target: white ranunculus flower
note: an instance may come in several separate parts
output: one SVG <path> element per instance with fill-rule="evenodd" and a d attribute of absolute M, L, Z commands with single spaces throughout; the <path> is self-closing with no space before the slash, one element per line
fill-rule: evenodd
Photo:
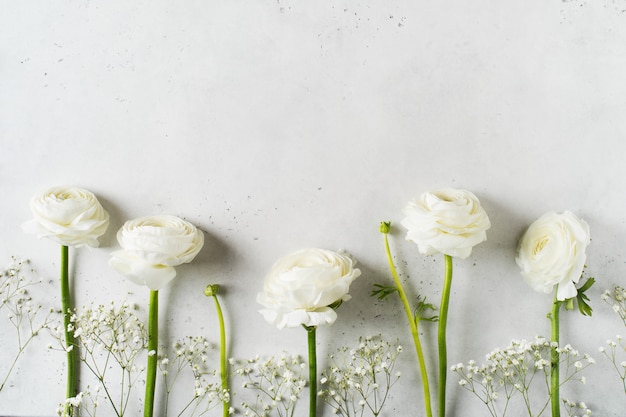
<path fill-rule="evenodd" d="M 264 291 L 258 295 L 257 301 L 265 307 L 260 312 L 268 322 L 275 325 L 279 328 L 290 327 L 297 327 L 301 325 L 314 326 L 331 324 L 335 321 L 337 316 L 334 310 L 329 306 L 339 301 L 345 301 L 350 299 L 349 286 L 361 273 L 359 269 L 354 268 L 356 261 L 348 255 L 327 250 L 313 248 L 297 251 L 282 258 L 275 263 L 265 278 Z"/>
<path fill-rule="evenodd" d="M 529 226 L 519 242 L 518 253 L 516 261 L 526 282 L 537 291 L 547 293 L 553 292 L 553 286 L 558 285 L 557 300 L 563 300 L 574 297 L 578 294 L 575 285 L 580 279 L 585 264 L 586 256 L 585 251 L 590 242 L 589 225 L 569 211 L 565 211 L 561 214 L 550 212 L 546 213 Z"/>
<path fill-rule="evenodd" d="M 109 263 L 112 267 L 135 283 L 146 286 L 153 290 L 158 290 L 175 277 L 176 273 L 174 267 L 181 264 L 191 262 L 202 248 L 204 241 L 204 234 L 193 225 L 175 216 L 163 215 L 155 215 L 127 221 L 117 233 L 117 238 L 123 250 L 114 252 Z"/>
<path fill-rule="evenodd" d="M 47 237 L 65 246 L 79 247 L 83 246 L 98 247 L 99 243 L 97 238 L 104 234 L 109 224 L 109 216 L 92 192 L 76 187 L 58 187 L 48 189 L 34 196 L 29 205 L 35 218 L 23 224 L 23 231 L 36 234 L 40 237 Z"/>
<path fill-rule="evenodd" d="M 469 256 L 474 246 L 486 240 L 486 231 L 491 227 L 489 219 L 476 196 L 469 191 L 454 189 L 441 189 L 436 191 L 425 193 L 408 203 L 403 212 L 406 217 L 400 222 L 407 230 L 406 239 L 415 242 L 418 246 L 420 253 L 428 255 L 439 253 L 463 259 Z"/>

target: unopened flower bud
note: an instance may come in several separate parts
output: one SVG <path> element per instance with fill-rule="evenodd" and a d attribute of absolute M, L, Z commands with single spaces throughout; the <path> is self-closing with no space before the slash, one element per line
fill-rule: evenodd
<path fill-rule="evenodd" d="M 219 292 L 219 285 L 215 284 L 210 284 L 208 285 L 207 285 L 204 291 L 204 294 L 208 297 L 216 296 Z"/>

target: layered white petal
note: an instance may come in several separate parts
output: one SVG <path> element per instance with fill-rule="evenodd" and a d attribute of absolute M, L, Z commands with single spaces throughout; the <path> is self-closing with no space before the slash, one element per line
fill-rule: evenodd
<path fill-rule="evenodd" d="M 313 326 L 331 324 L 337 318 L 334 309 L 327 307 L 335 302 L 348 300 L 350 297 L 348 293 L 350 285 L 360 274 L 360 270 L 354 267 L 355 261 L 347 255 L 320 249 L 305 249 L 286 256 L 277 261 L 266 277 L 264 284 L 264 291 L 257 296 L 257 301 L 265 307 L 261 312 L 266 320 L 280 328 L 287 327 L 296 327 L 302 325 Z"/>
<path fill-rule="evenodd" d="M 406 239 L 415 242 L 418 246 L 420 253 L 427 255 L 440 253 L 464 259 L 470 255 L 473 247 L 486 240 L 486 231 L 491 227 L 489 219 L 476 196 L 469 191 L 453 189 L 443 189 L 432 192 L 424 193 L 420 197 L 409 202 L 402 213 L 406 216 L 400 223 L 407 229 Z"/>
<path fill-rule="evenodd" d="M 104 234 L 109 224 L 109 215 L 100 204 L 95 195 L 88 191 L 77 187 L 54 187 L 34 196 L 31 200 L 30 205 L 34 218 L 22 225 L 24 231 L 35 234 L 39 237 L 46 237 L 66 246 L 80 247 L 85 246 L 95 247 L 99 246 L 98 237 Z"/>
<path fill-rule="evenodd" d="M 144 217 L 126 222 L 117 234 L 118 241 L 124 250 L 113 253 L 110 265 L 135 283 L 146 286 L 152 290 L 157 290 L 163 287 L 176 276 L 175 266 L 192 261 L 204 245 L 204 234 L 191 224 L 175 216 L 161 215 Z"/>
<path fill-rule="evenodd" d="M 575 285 L 580 280 L 586 259 L 586 249 L 590 242 L 589 226 L 582 220 L 576 217 L 573 213 L 567 211 L 560 214 L 549 212 L 542 216 L 530 225 L 520 240 L 516 261 L 526 282 L 534 289 L 540 292 L 549 293 L 553 291 L 555 285 L 558 285 L 557 299 L 562 300 L 576 296 L 577 292 Z"/>

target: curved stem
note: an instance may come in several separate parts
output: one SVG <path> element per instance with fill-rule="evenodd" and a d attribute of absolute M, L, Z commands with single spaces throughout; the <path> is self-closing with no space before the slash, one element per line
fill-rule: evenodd
<path fill-rule="evenodd" d="M 452 257 L 449 255 L 444 255 L 445 267 L 445 271 L 444 284 L 442 292 L 442 298 L 440 306 L 440 310 L 438 328 L 438 342 L 439 364 L 439 417 L 445 417 L 446 397 L 447 363 L 447 352 L 446 331 L 448 312 L 450 293 L 452 281 Z"/>
<path fill-rule="evenodd" d="M 307 332 L 308 340 L 309 377 L 309 417 L 316 417 L 317 389 L 317 375 L 316 352 L 316 326 L 304 326 Z"/>
<path fill-rule="evenodd" d="M 228 417 L 230 405 L 229 397 L 230 393 L 229 391 L 228 376 L 226 352 L 226 337 L 224 319 L 221 307 L 216 293 L 213 296 L 215 303 L 219 323 L 220 337 L 220 371 L 222 392 L 226 399 L 223 402 L 223 417 Z"/>
<path fill-rule="evenodd" d="M 69 250 L 67 245 L 61 245 L 61 262 L 60 275 L 61 297 L 63 319 L 67 361 L 66 398 L 71 398 L 77 396 L 77 377 L 78 355 L 78 347 L 75 341 L 74 332 L 69 330 L 71 323 L 71 317 L 73 309 L 70 291 L 69 280 Z M 77 412 L 74 407 L 67 404 L 65 406 L 65 415 L 70 416 L 75 416 Z"/>
<path fill-rule="evenodd" d="M 157 356 L 158 348 L 158 290 L 150 290 L 150 301 L 148 323 L 148 354 L 146 376 L 146 386 L 144 408 L 144 417 L 152 417 L 153 415 L 156 380 L 156 373 L 158 354 Z"/>
<path fill-rule="evenodd" d="M 418 359 L 420 371 L 423 382 L 423 391 L 426 415 L 428 417 L 432 417 L 432 410 L 429 384 L 425 361 L 417 326 L 417 322 L 414 317 L 407 297 L 396 270 L 391 253 L 388 240 L 387 233 L 384 233 L 384 239 L 386 252 L 389 265 L 398 293 L 403 305 L 409 324 L 415 347 L 416 352 Z"/>
<path fill-rule="evenodd" d="M 550 391 L 550 399 L 551 403 L 552 417 L 560 417 L 560 377 L 559 373 L 560 361 L 559 354 L 557 350 L 559 347 L 559 313 L 561 302 L 557 300 L 556 295 L 559 286 L 555 291 L 555 296 L 550 316 L 551 326 L 551 342 L 555 342 L 557 345 L 552 345 L 551 350 Z"/>

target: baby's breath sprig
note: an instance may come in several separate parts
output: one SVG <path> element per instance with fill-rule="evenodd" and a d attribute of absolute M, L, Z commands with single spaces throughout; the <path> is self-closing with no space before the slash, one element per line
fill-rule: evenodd
<path fill-rule="evenodd" d="M 582 355 L 569 344 L 561 347 L 543 337 L 536 337 L 534 341 L 514 340 L 505 348 L 497 348 L 486 356 L 486 363 L 481 365 L 472 360 L 466 364 L 460 363 L 450 368 L 460 377 L 459 385 L 472 393 L 484 403 L 493 417 L 506 415 L 513 397 L 519 394 L 528 417 L 539 417 L 547 410 L 551 402 L 550 391 L 551 385 L 550 381 L 552 348 L 556 348 L 560 361 L 560 366 L 564 371 L 560 380 L 560 387 L 571 381 L 577 381 L 584 384 L 587 380 L 580 373 L 596 361 L 587 354 Z M 538 398 L 534 397 L 538 393 L 537 388 L 530 388 L 543 382 L 545 386 L 544 395 Z"/>
<path fill-rule="evenodd" d="M 264 359 L 257 356 L 248 360 L 244 363 L 232 362 L 237 365 L 234 373 L 242 380 L 242 387 L 256 392 L 256 399 L 252 402 L 245 401 L 241 403 L 245 416 L 267 417 L 271 416 L 286 417 L 293 417 L 298 399 L 307 383 L 307 363 L 298 355 L 289 355 L 284 351 L 278 359 L 272 356 Z"/>
<path fill-rule="evenodd" d="M 616 335 L 616 341 L 612 340 L 607 340 L 606 343 L 608 349 L 603 346 L 600 347 L 599 350 L 602 354 L 608 358 L 611 362 L 617 373 L 622 382 L 623 390 L 626 395 L 626 360 L 620 361 L 619 357 L 625 353 L 626 353 L 626 343 L 620 335 Z"/>
<path fill-rule="evenodd" d="M 106 305 L 91 305 L 73 314 L 70 318 L 69 329 L 81 347 L 80 360 L 95 378 L 97 386 L 101 387 L 103 394 L 113 413 L 119 417 L 124 416 L 133 393 L 133 385 L 145 370 L 144 365 L 136 365 L 137 358 L 147 351 L 147 341 L 148 337 L 144 322 L 138 316 L 136 312 L 137 307 L 126 303 L 119 305 L 111 302 Z M 89 414 L 95 414 L 95 408 L 98 404 L 97 399 L 89 403 L 79 401 L 81 409 Z M 56 336 L 60 345 L 64 348 L 62 329 L 57 329 Z M 72 407 L 77 401 L 78 395 L 69 399 Z M 86 392 L 82 391 L 81 398 L 85 398 Z"/>
<path fill-rule="evenodd" d="M 591 411 L 584 402 L 578 402 L 571 401 L 563 397 L 562 401 L 567 413 L 570 417 L 587 416 L 591 416 Z"/>
<path fill-rule="evenodd" d="M 399 380 L 400 372 L 394 373 L 394 368 L 398 354 L 403 350 L 397 341 L 391 344 L 382 339 L 381 335 L 371 337 L 360 337 L 358 346 L 355 350 L 348 347 L 342 347 L 338 349 L 336 354 L 329 355 L 330 367 L 323 372 L 321 382 L 323 388 L 319 393 L 328 404 L 332 406 L 337 414 L 347 417 L 354 416 L 362 416 L 366 413 L 375 416 L 380 415 L 382 409 L 389 396 L 390 389 Z"/>
<path fill-rule="evenodd" d="M 602 300 L 609 304 L 617 315 L 620 317 L 625 327 L 626 327 L 626 289 L 620 286 L 616 286 L 611 290 L 606 290 L 602 295 Z"/>
<path fill-rule="evenodd" d="M 626 343 L 621 335 L 617 335 L 614 340 L 607 340 L 606 344 L 608 349 L 603 346 L 599 348 L 600 352 L 610 360 L 618 375 L 622 382 L 624 392 L 626 395 Z M 615 286 L 611 291 L 607 290 L 602 294 L 602 299 L 611 306 L 613 310 L 621 319 L 626 328 L 626 289 L 620 286 Z"/>
<path fill-rule="evenodd" d="M 0 271 L 0 312 L 6 311 L 6 316 L 14 329 L 17 346 L 13 359 L 6 362 L 7 367 L 2 366 L 0 370 L 0 392 L 2 392 L 22 354 L 34 338 L 38 336 L 42 330 L 51 326 L 54 320 L 54 311 L 50 309 L 45 311 L 42 305 L 33 301 L 30 291 L 36 286 L 43 284 L 43 280 L 35 276 L 33 269 L 25 268 L 29 264 L 29 260 L 21 260 L 12 256 L 9 264 L 4 271 Z M 12 352 L 4 352 L 8 355 L 12 355 Z"/>
<path fill-rule="evenodd" d="M 220 403 L 228 400 L 229 393 L 222 391 L 217 371 L 209 367 L 209 351 L 215 348 L 202 336 L 188 336 L 175 343 L 171 352 L 171 357 L 160 357 L 158 363 L 160 372 L 164 379 L 165 393 L 165 416 L 169 415 L 169 400 L 172 394 L 176 381 L 189 369 L 193 377 L 193 394 L 189 400 L 176 416 L 189 416 L 202 415 Z"/>
<path fill-rule="evenodd" d="M 101 392 L 101 386 L 99 385 L 92 387 L 88 385 L 85 389 L 81 391 L 74 397 L 67 398 L 64 402 L 59 405 L 56 411 L 58 417 L 70 417 L 67 410 L 76 409 L 81 410 L 83 416 L 96 417 L 98 409 L 100 405 L 99 400 Z"/>

